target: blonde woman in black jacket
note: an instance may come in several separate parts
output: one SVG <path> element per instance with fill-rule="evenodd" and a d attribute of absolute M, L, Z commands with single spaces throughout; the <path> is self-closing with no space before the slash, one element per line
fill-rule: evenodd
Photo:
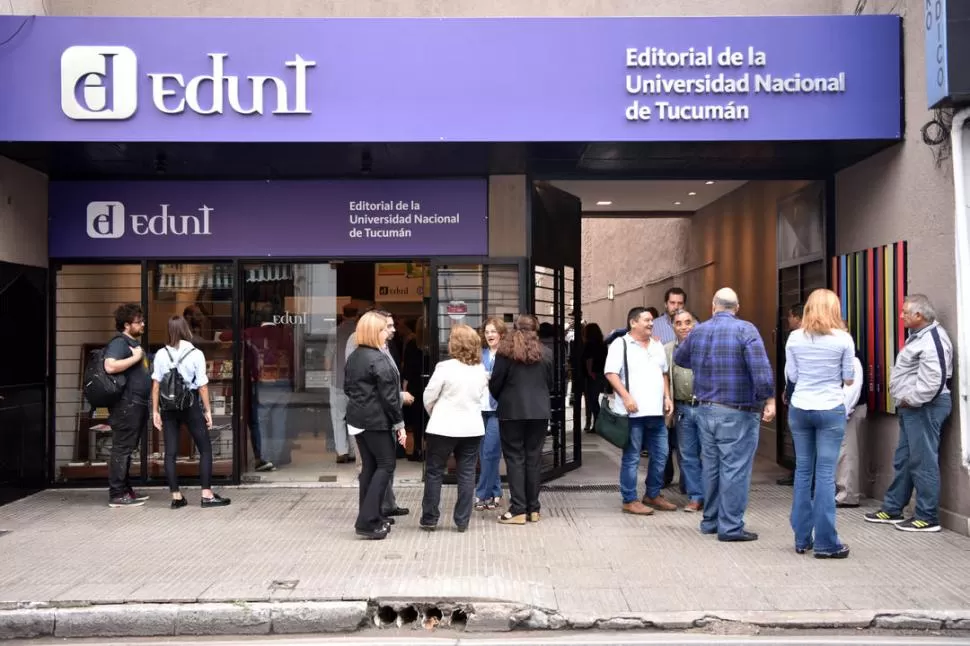
<path fill-rule="evenodd" d="M 386 354 L 382 351 L 388 336 L 386 317 L 376 312 L 368 312 L 363 315 L 356 325 L 357 348 L 346 358 L 344 388 L 347 399 L 346 420 L 349 434 L 355 437 L 362 466 L 359 478 L 359 511 L 355 526 L 357 536 L 371 540 L 383 540 L 390 531 L 390 522 L 381 515 L 381 503 L 396 466 L 395 440 L 403 445 L 406 439 L 403 416 L 399 373 Z"/>

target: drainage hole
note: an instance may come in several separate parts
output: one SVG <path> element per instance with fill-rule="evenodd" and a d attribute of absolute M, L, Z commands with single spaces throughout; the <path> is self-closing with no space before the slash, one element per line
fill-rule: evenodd
<path fill-rule="evenodd" d="M 451 626 L 457 629 L 464 629 L 467 625 L 468 616 L 462 609 L 458 608 L 453 611 L 451 615 Z"/>
<path fill-rule="evenodd" d="M 409 606 L 400 611 L 399 615 L 402 621 L 402 625 L 406 625 L 414 623 L 418 620 L 419 614 L 416 608 L 412 606 Z"/>
<path fill-rule="evenodd" d="M 378 618 L 382 626 L 389 626 L 395 624 L 398 616 L 398 613 L 390 606 L 380 606 L 378 613 Z"/>

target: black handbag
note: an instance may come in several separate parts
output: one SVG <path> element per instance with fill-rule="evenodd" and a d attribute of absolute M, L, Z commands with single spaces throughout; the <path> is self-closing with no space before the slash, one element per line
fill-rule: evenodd
<path fill-rule="evenodd" d="M 630 434 L 629 419 L 628 415 L 620 415 L 611 410 L 609 404 L 601 406 L 595 422 L 594 429 L 597 434 L 611 444 L 621 449 L 625 449 L 629 442 Z M 623 364 L 624 386 L 629 391 L 629 371 L 627 357 L 627 343 L 625 339 L 620 339 L 623 343 Z"/>

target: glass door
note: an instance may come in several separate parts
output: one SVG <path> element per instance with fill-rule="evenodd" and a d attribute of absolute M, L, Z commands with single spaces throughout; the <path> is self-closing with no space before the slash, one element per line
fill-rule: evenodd
<path fill-rule="evenodd" d="M 231 479 L 234 474 L 234 368 L 232 334 L 235 267 L 233 262 L 203 263 L 183 263 L 151 262 L 148 266 L 148 307 L 146 318 L 147 350 L 151 357 L 163 350 L 168 341 L 168 323 L 171 317 L 182 317 L 188 322 L 193 334 L 192 342 L 205 356 L 209 382 L 208 387 L 213 425 L 209 432 L 213 454 L 213 477 L 219 479 Z M 199 477 L 199 453 L 184 425 L 180 430 L 176 455 L 176 468 L 179 476 L 191 479 Z M 166 449 L 164 434 L 152 426 L 149 430 L 147 446 L 148 476 L 155 480 L 164 479 L 164 461 Z"/>

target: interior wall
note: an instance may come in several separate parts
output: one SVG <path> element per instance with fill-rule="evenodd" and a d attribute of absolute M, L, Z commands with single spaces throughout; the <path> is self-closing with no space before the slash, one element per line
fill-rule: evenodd
<path fill-rule="evenodd" d="M 923 12 L 921 1 L 904 0 L 904 52 L 909 63 L 904 68 L 905 137 L 902 143 L 836 175 L 836 202 L 837 212 L 836 245 L 838 255 L 902 240 L 908 241 L 908 293 L 925 293 L 933 301 L 942 324 L 956 341 L 955 232 L 955 211 L 952 163 L 949 159 L 937 167 L 933 150 L 922 142 L 920 128 L 934 116 L 926 109 Z M 967 534 L 970 514 L 970 476 L 962 465 L 959 430 L 961 421 L 955 406 L 941 442 L 941 520 L 947 527 Z M 893 477 L 893 456 L 898 439 L 898 420 L 894 415 L 874 415 L 868 421 L 868 493 L 878 499 L 882 498 Z M 883 0 L 871 0 L 869 12 L 885 13 L 896 3 Z"/>
<path fill-rule="evenodd" d="M 25 166 L 0 156 L 0 261 L 39 267 L 48 267 L 47 220 L 48 181 L 46 176 Z"/>

